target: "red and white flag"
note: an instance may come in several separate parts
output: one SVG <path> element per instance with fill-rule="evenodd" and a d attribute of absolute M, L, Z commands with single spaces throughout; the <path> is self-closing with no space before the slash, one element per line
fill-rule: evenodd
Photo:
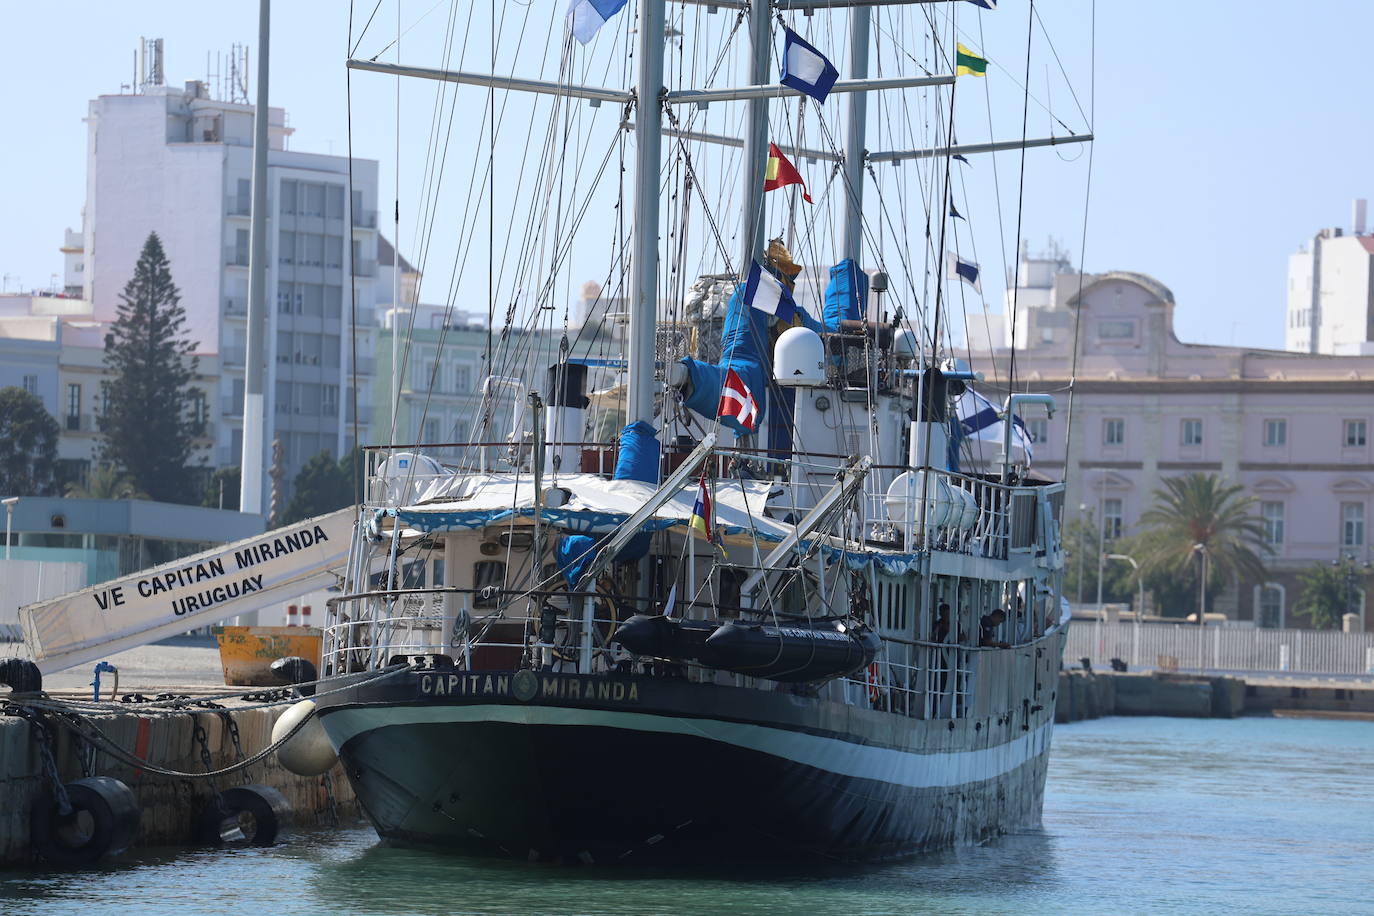
<path fill-rule="evenodd" d="M 740 425 L 751 432 L 755 430 L 759 412 L 758 406 L 752 394 L 738 373 L 733 369 L 728 369 L 725 378 L 718 410 L 718 417 L 734 417 Z"/>

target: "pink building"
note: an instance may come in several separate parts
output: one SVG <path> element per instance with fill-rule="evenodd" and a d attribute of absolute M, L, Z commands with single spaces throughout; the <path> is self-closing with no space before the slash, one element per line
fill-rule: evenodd
<path fill-rule="evenodd" d="M 1067 507 L 1091 509 L 1110 534 L 1132 534 L 1164 477 L 1195 471 L 1218 473 L 1225 481 L 1241 483 L 1256 500 L 1274 550 L 1266 581 L 1234 583 L 1221 594 L 1209 595 L 1209 609 L 1261 626 L 1303 626 L 1306 618 L 1293 615 L 1300 570 L 1347 556 L 1362 564 L 1372 560 L 1367 525 L 1374 507 L 1374 461 L 1370 439 L 1374 416 L 1374 356 L 1339 356 L 1182 343 L 1173 332 L 1174 297 L 1168 288 L 1146 275 L 1116 271 L 1079 277 L 1063 260 L 1022 257 L 1018 278 L 1015 368 L 1017 389 L 1054 393 L 1061 410 L 1048 422 L 1027 412 L 1027 422 L 1037 441 L 1034 466 L 1055 477 L 1068 473 Z M 1007 372 L 1009 349 L 971 340 L 973 365 Z M 1081 317 L 1072 428 L 1068 428 L 1067 393 L 1074 362 L 1074 318 Z M 1352 592 L 1352 610 L 1360 614 L 1360 629 L 1374 629 L 1374 614 L 1365 615 L 1362 577 Z"/>

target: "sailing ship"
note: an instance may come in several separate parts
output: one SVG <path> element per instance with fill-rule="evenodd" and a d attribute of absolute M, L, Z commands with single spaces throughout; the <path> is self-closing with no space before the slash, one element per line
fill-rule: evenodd
<path fill-rule="evenodd" d="M 866 2 L 710 2 L 748 22 L 749 86 L 665 89 L 665 0 L 639 0 L 634 22 L 636 85 L 631 91 L 351 59 L 350 68 L 622 105 L 635 146 L 625 359 L 590 358 L 561 346 L 543 384 L 491 374 L 483 385 L 486 406 L 461 462 L 445 465 L 431 443 L 372 448 L 343 593 L 329 603 L 317 712 L 368 818 L 384 840 L 536 861 L 876 860 L 982 840 L 1039 822 L 1067 615 L 1061 611 L 1063 485 L 1031 474 L 1019 412 L 1054 408 L 1048 395 L 1013 394 L 973 426 L 960 413 L 982 376 L 941 349 L 941 290 L 967 280 L 967 260 L 933 256 L 934 305 L 913 319 L 884 271 L 860 267 L 865 250 L 866 92 L 945 90 L 954 83 L 955 49 L 936 43 L 945 72 L 870 79 L 867 62 L 873 10 Z M 765 243 L 763 194 L 797 172 L 769 135 L 769 99 L 820 105 L 829 94 L 847 97 L 847 145 L 818 151 L 842 184 L 843 239 L 818 304 L 805 305 L 787 238 Z M 665 136 L 686 156 L 687 140 L 742 148 L 742 257 L 699 279 L 670 311 L 660 298 L 660 171 Z M 841 81 L 823 52 L 772 17 L 833 7 L 849 10 L 850 77 Z M 674 110 L 740 100 L 748 109 L 742 141 L 696 133 Z M 959 146 L 946 134 L 941 145 L 889 157 L 943 162 L 968 153 L 1089 139 L 1089 135 Z M 616 4 L 581 3 L 568 17 L 577 40 L 617 12 Z M 488 438 L 498 391 L 524 406 L 503 439 Z M 592 412 L 624 411 L 619 435 L 596 439 Z M 943 244 L 945 196 L 921 230 Z M 783 82 L 771 81 L 773 40 L 785 40 Z M 960 468 L 987 441 L 1000 440 L 1000 454 Z M 696 191 L 690 160 L 678 174 Z"/>

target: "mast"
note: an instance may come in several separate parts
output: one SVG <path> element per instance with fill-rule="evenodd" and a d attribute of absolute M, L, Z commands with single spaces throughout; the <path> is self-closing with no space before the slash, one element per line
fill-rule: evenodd
<path fill-rule="evenodd" d="M 863 244 L 862 227 L 862 212 L 865 152 L 867 95 L 863 92 L 854 92 L 849 99 L 847 134 L 844 167 L 847 205 L 844 224 L 843 257 L 853 259 L 860 267 Z M 850 80 L 867 79 L 870 36 L 871 8 L 867 6 L 857 6 L 851 10 L 850 33 Z"/>
<path fill-rule="evenodd" d="M 748 99 L 744 147 L 743 190 L 743 246 L 738 271 L 741 278 L 747 275 L 750 262 L 762 256 L 764 236 L 762 199 L 767 157 L 768 135 L 768 98 L 760 97 Z M 750 83 L 755 86 L 762 86 L 769 82 L 770 45 L 770 0 L 750 0 L 749 28 L 751 56 Z"/>
<path fill-rule="evenodd" d="M 269 140 L 268 127 L 269 118 L 268 99 L 270 0 L 260 0 L 259 17 L 259 48 L 253 153 L 249 270 L 250 279 L 247 315 L 248 335 L 245 359 L 245 395 L 242 439 L 240 512 L 260 515 L 263 511 L 264 432 L 265 419 L 264 392 L 266 327 L 269 317 L 265 301 L 268 265 L 266 220 L 267 210 L 267 167 Z"/>
<path fill-rule="evenodd" d="M 659 194 L 662 131 L 660 97 L 663 91 L 665 0 L 639 0 L 637 104 L 635 124 L 636 156 L 635 207 L 628 358 L 627 403 L 626 422 L 653 421 L 658 260 Z"/>

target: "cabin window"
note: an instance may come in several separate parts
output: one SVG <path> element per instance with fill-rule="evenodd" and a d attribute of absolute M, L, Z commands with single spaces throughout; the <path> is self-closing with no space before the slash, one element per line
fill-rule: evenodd
<path fill-rule="evenodd" d="M 474 563 L 473 576 L 474 599 L 472 603 L 474 608 L 493 608 L 499 605 L 500 597 L 499 590 L 503 587 L 506 573 L 505 561 L 487 560 Z M 491 589 L 490 593 L 483 593 L 487 589 Z"/>

